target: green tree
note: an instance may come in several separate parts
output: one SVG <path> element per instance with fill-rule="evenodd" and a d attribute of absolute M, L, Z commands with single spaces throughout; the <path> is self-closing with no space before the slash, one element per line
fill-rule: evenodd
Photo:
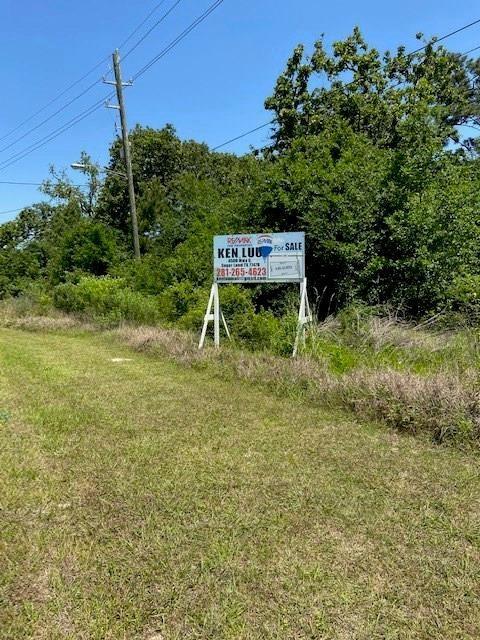
<path fill-rule="evenodd" d="M 462 140 L 458 125 L 478 126 L 480 122 L 480 88 L 476 80 L 480 67 L 480 63 L 436 45 L 434 40 L 416 53 L 407 54 L 404 47 L 399 47 L 395 55 L 387 51 L 382 55 L 364 41 L 359 29 L 355 28 L 351 36 L 342 41 L 334 42 L 329 55 L 322 39 L 316 42 L 312 55 L 305 58 L 303 46 L 298 46 L 288 61 L 286 68 L 277 81 L 274 92 L 265 102 L 266 108 L 273 111 L 276 128 L 269 152 L 281 153 L 298 137 L 320 134 L 329 127 L 332 119 L 340 118 L 356 132 L 365 134 L 378 146 L 396 149 L 434 143 L 441 146 Z"/>
<path fill-rule="evenodd" d="M 173 211 L 178 214 L 179 201 L 184 197 L 177 190 L 182 188 L 182 177 L 189 175 L 195 180 L 210 182 L 224 197 L 229 197 L 240 188 L 247 188 L 254 165 L 259 163 L 252 158 L 239 158 L 231 154 L 211 152 L 206 145 L 191 141 L 181 141 L 171 124 L 160 130 L 137 126 L 130 132 L 130 140 L 132 148 L 132 162 L 136 193 L 139 204 L 139 220 L 144 252 L 150 245 L 149 240 L 158 235 L 160 223 L 170 227 L 175 223 L 160 219 L 171 217 Z M 128 194 L 126 182 L 119 174 L 124 170 L 120 140 L 115 140 L 110 149 L 109 171 L 102 189 L 96 211 L 96 218 L 117 229 L 127 236 L 130 232 Z"/>
<path fill-rule="evenodd" d="M 97 276 L 105 276 L 120 258 L 120 249 L 116 241 L 116 235 L 114 231 L 98 221 L 82 219 L 74 226 L 64 233 L 55 256 L 50 262 L 50 272 L 54 282 L 64 281 L 68 274 L 74 272 L 88 273 Z"/>

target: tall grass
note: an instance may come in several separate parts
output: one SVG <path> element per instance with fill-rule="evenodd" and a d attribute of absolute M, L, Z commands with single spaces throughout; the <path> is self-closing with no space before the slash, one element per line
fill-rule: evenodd
<path fill-rule="evenodd" d="M 100 316 L 100 327 L 111 326 L 110 305 L 115 305 L 118 295 L 124 304 L 120 313 L 131 321 L 114 330 L 114 335 L 129 344 L 133 349 L 171 358 L 184 365 L 208 367 L 213 375 L 228 376 L 233 382 L 246 380 L 268 387 L 283 396 L 301 397 L 320 405 L 348 409 L 361 418 L 378 420 L 395 429 L 414 434 L 427 433 L 436 443 L 451 441 L 478 446 L 480 442 L 480 378 L 478 374 L 480 362 L 479 333 L 476 329 L 442 330 L 435 326 L 414 325 L 400 319 L 393 314 L 381 316 L 368 309 L 352 308 L 311 328 L 304 350 L 296 359 L 282 357 L 293 342 L 295 327 L 290 318 L 283 326 L 268 319 L 270 331 L 282 331 L 268 338 L 269 349 L 253 351 L 243 348 L 241 342 L 236 341 L 217 350 L 208 348 L 202 351 L 197 348 L 198 337 L 195 333 L 179 329 L 150 326 L 133 326 L 144 318 L 157 317 L 157 307 L 142 306 L 145 302 L 141 296 L 131 298 L 125 295 L 119 284 L 105 280 L 101 294 L 97 281 L 92 295 L 95 308 L 89 315 L 90 283 L 75 289 L 65 286 L 60 295 L 73 295 L 76 303 L 81 302 L 84 317 Z M 76 317 L 57 311 L 46 316 L 41 307 L 26 300 L 13 300 L 0 304 L 0 324 L 27 329 L 54 330 L 84 326 Z M 149 297 L 147 303 L 155 304 Z"/>
<path fill-rule="evenodd" d="M 390 368 L 428 374 L 436 372 L 461 372 L 472 368 L 476 369 L 480 364 L 480 333 L 478 329 L 460 327 L 455 330 L 443 328 L 440 323 L 424 323 L 416 324 L 403 320 L 394 314 L 383 311 L 383 315 L 378 315 L 375 310 L 353 307 L 342 312 L 336 317 L 332 316 L 312 328 L 305 353 L 315 359 L 327 358 L 332 370 L 340 373 L 360 368 Z"/>
<path fill-rule="evenodd" d="M 208 366 L 215 375 L 229 376 L 232 381 L 246 380 L 267 386 L 283 396 L 288 395 L 304 398 L 319 405 L 352 410 L 358 417 L 378 420 L 395 429 L 413 434 L 426 434 L 438 443 L 449 441 L 459 444 L 480 445 L 480 399 L 478 374 L 473 368 L 457 371 L 449 370 L 437 371 L 429 375 L 410 370 L 396 370 L 390 367 L 376 368 L 361 366 L 340 374 L 333 372 L 325 359 L 304 356 L 294 359 L 283 358 L 266 353 L 255 354 L 225 347 L 217 351 L 210 348 L 199 352 L 194 334 L 163 329 L 123 327 L 115 333 L 134 349 L 172 358 L 185 365 L 196 366 Z"/>

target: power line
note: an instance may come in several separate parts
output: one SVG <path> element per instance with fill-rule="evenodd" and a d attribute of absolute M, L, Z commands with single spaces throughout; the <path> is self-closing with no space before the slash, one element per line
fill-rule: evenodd
<path fill-rule="evenodd" d="M 93 89 L 102 80 L 102 76 L 93 82 L 80 93 L 35 126 L 29 129 L 19 137 L 0 149 L 0 154 L 9 149 L 51 120 Z M 123 60 L 138 47 L 148 36 L 176 7 L 182 0 L 177 0 L 172 6 L 137 42 L 123 57 Z M 131 39 L 136 32 L 143 26 L 153 14 L 166 0 L 161 0 L 142 22 L 131 33 L 128 37 L 122 44 L 122 46 Z M 74 84 L 69 87 L 72 88 Z M 83 79 L 87 76 L 83 76 Z"/>
<path fill-rule="evenodd" d="M 96 111 L 104 99 L 96 103 L 80 114 L 40 140 L 0 163 L 0 170 L 4 169 L 51 141 Z M 225 0 L 216 0 L 182 32 L 134 75 L 134 79 L 138 78 L 182 41 L 188 34 L 205 20 Z M 216 150 L 265 127 L 273 123 L 270 121 L 216 146 L 213 150 Z M 478 19 L 433 41 L 433 45 L 480 22 Z M 160 2 L 140 25 L 130 35 L 123 44 L 133 36 L 163 2 Z M 127 54 L 134 50 L 163 18 L 163 17 L 154 25 Z M 179 0 L 169 9 L 169 13 L 179 4 Z M 429 45 L 425 46 L 407 55 L 411 55 L 424 49 Z M 95 67 L 96 68 L 104 63 L 105 59 Z M 80 79 L 69 88 L 80 82 Z M 86 88 L 85 93 L 90 89 Z M 110 98 L 112 94 L 105 98 Z"/>
<path fill-rule="evenodd" d="M 216 0 L 210 7 L 193 22 L 178 36 L 157 55 L 152 59 L 133 76 L 133 79 L 136 79 L 145 73 L 155 63 L 162 58 L 182 40 L 195 28 L 213 12 L 224 0 Z M 429 44 L 435 44 L 444 40 L 479 23 L 480 23 L 480 18 L 438 38 L 434 41 L 406 55 L 412 55 L 421 51 L 429 46 Z"/>
<path fill-rule="evenodd" d="M 216 8 L 222 4 L 224 0 L 217 0 L 211 5 L 199 16 L 178 36 L 172 41 L 157 55 L 139 70 L 133 77 L 134 81 L 142 75 L 159 60 L 172 50 L 178 44 L 193 30 L 207 18 Z"/>
<path fill-rule="evenodd" d="M 176 0 L 174 3 L 150 28 L 126 53 L 122 55 L 122 60 L 125 60 L 133 51 L 137 49 L 140 44 L 149 36 L 151 32 L 161 24 L 173 11 L 180 3 L 183 0 Z"/>
<path fill-rule="evenodd" d="M 8 181 L 0 181 L 0 184 L 9 185 L 13 185 L 32 186 L 40 186 L 44 183 L 28 182 Z"/>
<path fill-rule="evenodd" d="M 28 130 L 23 134 L 12 142 L 0 149 L 0 153 L 1 153 L 16 145 L 19 142 L 51 120 L 70 106 L 75 102 L 85 95 L 95 87 L 102 78 L 96 80 L 91 84 L 87 87 L 80 93 L 69 101 L 56 111 L 35 126 Z"/>
<path fill-rule="evenodd" d="M 0 164 L 0 171 L 4 169 L 38 149 L 40 148 L 92 114 L 102 106 L 106 100 L 110 99 L 115 93 L 111 92 L 108 94 L 75 117 L 63 125 L 36 142 L 20 151 L 15 154 L 1 163 Z"/>
<path fill-rule="evenodd" d="M 43 112 L 65 95 L 72 89 L 79 84 L 109 60 L 111 56 L 107 56 L 92 67 L 83 75 L 78 79 L 69 85 L 52 99 L 4 135 L 0 137 L 0 142 L 8 138 Z M 99 78 L 82 92 L 50 116 L 18 138 L 0 150 L 1 152 L 11 147 L 63 111 L 93 88 L 103 78 Z M 166 0 L 160 0 L 154 7 L 121 44 L 119 48 L 125 46 Z M 178 0 L 175 4 L 141 39 L 127 54 L 131 53 L 149 34 L 170 13 L 181 0 Z M 111 71 L 110 67 L 107 73 Z"/>
<path fill-rule="evenodd" d="M 266 127 L 275 123 L 272 119 L 271 121 L 267 122 L 234 137 L 212 148 L 212 151 L 215 151 L 234 142 L 250 135 Z M 441 38 L 442 40 L 462 30 L 480 22 L 480 19 L 472 23 L 459 30 L 452 32 Z M 475 51 L 480 49 L 480 45 L 460 54 L 463 56 L 467 55 Z M 468 125 L 459 125 L 462 126 L 468 126 L 474 129 L 480 130 L 479 128 Z M 411 55 L 422 50 L 422 48 L 407 55 Z M 354 81 L 344 85 L 347 87 L 352 84 L 354 84 Z M 440 39 L 436 41 L 437 43 Z"/>
<path fill-rule="evenodd" d="M 157 3 L 154 7 L 148 14 L 145 19 L 141 22 L 137 26 L 129 35 L 118 47 L 121 50 L 132 38 L 150 18 L 157 10 L 161 6 L 166 2 L 166 0 L 162 0 Z"/>
<path fill-rule="evenodd" d="M 0 171 L 1 171 L 34 152 L 62 134 L 89 116 L 102 107 L 105 100 L 105 98 L 101 98 L 103 99 L 94 104 L 79 115 L 66 123 L 66 124 L 50 133 L 45 137 L 8 159 L 1 164 Z M 108 97 L 112 97 L 114 95 L 110 93 Z"/>
<path fill-rule="evenodd" d="M 455 34 L 464 30 L 469 27 L 478 23 L 480 23 L 480 19 L 477 20 L 463 27 L 441 37 L 427 44 L 420 48 L 405 54 L 407 58 L 411 57 L 413 55 L 422 51 L 431 45 L 441 41 Z M 460 54 L 462 56 L 468 55 L 470 53 L 479 49 L 480 49 L 480 45 Z M 356 80 L 353 80 L 343 85 L 343 88 L 346 88 L 356 83 Z M 387 88 L 391 89 L 395 88 L 405 82 L 401 80 L 395 84 Z M 473 78 L 474 81 L 479 78 L 478 74 L 477 76 Z"/>
<path fill-rule="evenodd" d="M 26 206 L 15 209 L 10 210 L 6 211 L 2 211 L 1 210 L 0 215 L 6 215 L 19 212 L 19 211 L 23 211 L 23 210 L 28 208 L 33 205 L 26 205 Z"/>
<path fill-rule="evenodd" d="M 178 36 L 157 55 L 136 73 L 132 78 L 136 79 L 142 75 L 154 64 L 163 57 L 173 48 L 221 4 L 224 0 L 217 0 L 202 14 Z M 230 139 L 211 149 L 215 151 L 266 127 L 272 124 L 275 121 L 270 121 L 252 129 Z M 467 24 L 460 28 L 446 34 L 435 40 L 433 44 L 444 40 L 479 23 L 480 19 Z M 412 55 L 425 49 L 429 45 L 427 44 L 407 55 Z M 464 55 L 480 48 L 480 46 L 467 52 Z"/>
<path fill-rule="evenodd" d="M 479 45 L 461 54 L 462 56 L 467 55 L 471 53 L 480 49 L 480 45 Z"/>
<path fill-rule="evenodd" d="M 480 128 L 473 125 L 467 124 L 460 124 L 459 127 L 467 127 L 475 130 L 480 132 Z"/>
<path fill-rule="evenodd" d="M 105 97 L 98 101 L 63 125 L 48 134 L 39 140 L 11 156 L 2 162 L 0 164 L 0 170 L 4 169 L 15 161 L 28 154 L 28 152 L 33 151 L 52 139 L 58 135 L 86 117 L 92 113 L 102 105 L 104 101 L 114 95 L 111 93 Z"/>
<path fill-rule="evenodd" d="M 272 119 L 271 121 L 267 122 L 241 134 L 228 140 L 217 146 L 212 148 L 212 151 L 215 151 L 236 141 L 241 139 L 274 123 Z"/>
<path fill-rule="evenodd" d="M 0 185 L 11 185 L 32 186 L 41 186 L 45 183 L 43 182 L 34 182 L 12 181 L 6 181 L 0 180 Z M 71 186 L 78 187 L 84 187 L 89 185 L 83 184 L 71 184 Z"/>
<path fill-rule="evenodd" d="M 113 96 L 113 92 L 92 105 L 78 116 L 73 118 L 69 121 L 43 138 L 6 159 L 0 163 L 0 171 L 17 162 L 54 139 L 97 110 L 103 102 Z M 156 56 L 135 75 L 135 79 L 142 75 L 154 64 L 178 44 L 194 29 L 210 15 L 224 0 L 217 0 L 198 17 L 180 34 Z M 178 4 L 180 0 L 178 0 L 172 8 Z"/>
<path fill-rule="evenodd" d="M 42 107 L 30 116 L 24 120 L 18 125 L 2 137 L 0 137 L 0 141 L 1 141 L 7 138 L 48 108 L 50 106 L 56 102 L 73 88 L 79 84 L 107 61 L 109 60 L 109 56 L 107 56 L 94 66 L 88 71 L 80 78 L 71 84 L 65 89 L 55 97 Z"/>
<path fill-rule="evenodd" d="M 475 25 L 480 23 L 480 18 L 474 21 L 459 28 L 438 38 L 432 40 L 428 43 L 417 49 L 413 51 L 407 55 L 412 55 L 421 51 L 432 45 L 442 41 L 467 29 Z"/>
<path fill-rule="evenodd" d="M 98 78 L 80 93 L 69 101 L 56 111 L 7 145 L 0 149 L 0 153 L 9 149 L 51 120 L 66 109 L 83 96 L 94 88 L 103 78 Z M 15 128 L 17 130 L 47 108 L 72 88 L 78 84 L 106 61 L 109 58 L 105 58 L 77 81 L 73 83 L 53 100 L 39 110 L 29 118 Z M 140 39 L 125 55 L 125 57 L 134 51 L 163 20 L 174 10 L 181 0 L 177 0 L 174 4 Z M 161 0 L 149 13 L 145 19 L 137 26 L 121 44 L 121 48 L 132 38 L 166 0 Z M 1 139 L 0 141 L 12 134 L 14 129 Z"/>

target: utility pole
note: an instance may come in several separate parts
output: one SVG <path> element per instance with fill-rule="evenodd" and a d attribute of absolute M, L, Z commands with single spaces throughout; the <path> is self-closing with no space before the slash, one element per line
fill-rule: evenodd
<path fill-rule="evenodd" d="M 119 51 L 117 48 L 113 54 L 113 65 L 115 78 L 115 82 L 105 81 L 108 84 L 115 84 L 118 101 L 118 105 L 111 105 L 107 104 L 107 107 L 119 109 L 120 115 L 124 155 L 128 185 L 129 196 L 135 259 L 140 259 L 140 248 L 138 227 L 132 166 L 125 107 L 123 93 L 123 87 L 132 85 L 130 81 L 126 83 L 122 82 Z"/>

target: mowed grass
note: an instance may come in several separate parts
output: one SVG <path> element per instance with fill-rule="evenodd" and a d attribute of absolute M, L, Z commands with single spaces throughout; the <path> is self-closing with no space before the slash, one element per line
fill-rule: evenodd
<path fill-rule="evenodd" d="M 133 352 L 110 337 L 89 333 L 32 333 L 0 328 L 0 638 L 148 640 L 189 638 L 248 639 L 387 639 L 408 638 L 475 639 L 480 637 L 480 494 L 479 459 L 475 455 L 433 445 L 422 439 L 406 436 L 261 391 L 261 385 L 212 378 L 208 370 L 191 368 Z"/>

